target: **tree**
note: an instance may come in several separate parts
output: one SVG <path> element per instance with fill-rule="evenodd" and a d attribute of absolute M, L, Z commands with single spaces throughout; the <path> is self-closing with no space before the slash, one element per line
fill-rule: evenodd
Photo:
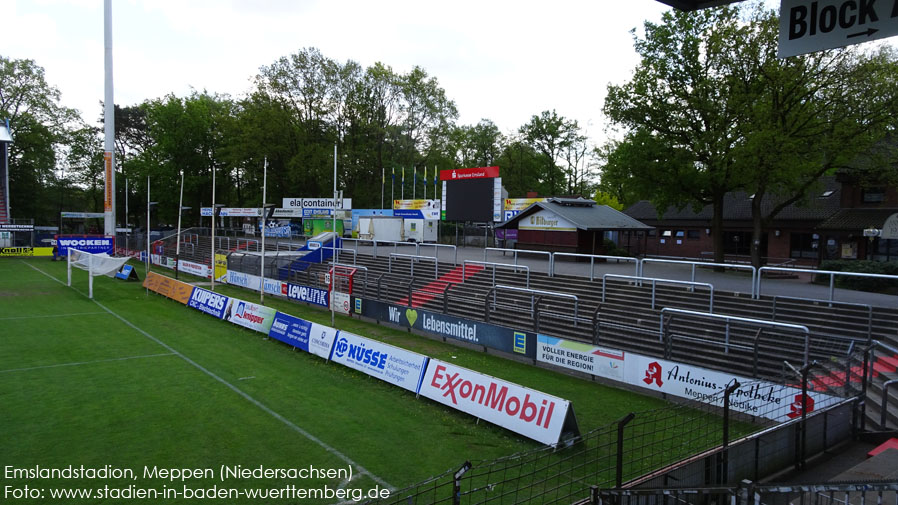
<path fill-rule="evenodd" d="M 550 194 L 557 194 L 566 186 L 571 187 L 569 178 L 565 178 L 565 172 L 558 166 L 557 162 L 564 151 L 572 147 L 580 137 L 578 133 L 579 128 L 576 121 L 566 119 L 553 111 L 544 111 L 539 115 L 532 116 L 530 121 L 521 127 L 519 131 L 523 139 L 535 150 L 544 156 L 545 163 L 542 178 L 548 185 Z"/>
<path fill-rule="evenodd" d="M 76 130 L 81 126 L 77 111 L 61 106 L 59 90 L 46 82 L 43 69 L 32 60 L 22 60 L 10 59 L 0 56 L 0 120 L 9 119 L 14 141 L 9 146 L 9 164 L 10 208 L 13 215 L 34 219 L 39 223 L 54 223 L 57 206 L 52 203 L 58 200 L 58 194 L 51 188 L 58 185 L 56 170 L 57 158 L 63 156 L 62 145 L 66 142 L 71 131 Z"/>

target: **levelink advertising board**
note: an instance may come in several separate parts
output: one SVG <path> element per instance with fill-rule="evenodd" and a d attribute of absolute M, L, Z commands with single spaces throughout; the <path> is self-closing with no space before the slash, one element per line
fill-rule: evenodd
<path fill-rule="evenodd" d="M 95 254 L 100 253 L 114 254 L 114 238 L 105 236 L 81 236 L 74 235 L 70 236 L 57 236 L 57 256 L 68 256 L 68 249 L 73 248 L 82 251 Z"/>
<path fill-rule="evenodd" d="M 289 299 L 305 302 L 324 307 L 329 308 L 328 301 L 329 299 L 327 290 L 289 283 L 287 283 L 287 295 Z"/>
<path fill-rule="evenodd" d="M 533 333 L 515 330 L 478 321 L 417 309 L 356 297 L 352 300 L 355 313 L 367 317 L 478 345 L 506 352 L 536 358 L 536 337 Z"/>
<path fill-rule="evenodd" d="M 325 359 L 329 359 L 337 331 L 331 328 L 307 321 L 281 312 L 277 312 L 269 330 L 269 337 L 278 340 L 302 350 L 316 355 Z"/>
<path fill-rule="evenodd" d="M 188 300 L 187 306 L 191 307 L 220 319 L 221 320 L 229 307 L 230 299 L 229 297 L 200 288 L 194 287 Z"/>
<path fill-rule="evenodd" d="M 578 435 L 579 431 L 570 403 L 566 400 L 442 361 L 430 359 L 419 391 L 420 395 L 510 430 L 548 445 L 557 444 L 564 434 Z"/>
<path fill-rule="evenodd" d="M 277 312 L 275 309 L 232 297 L 229 311 L 225 315 L 224 319 L 235 324 L 257 331 L 268 334 L 270 328 Z"/>
<path fill-rule="evenodd" d="M 541 362 L 606 378 L 620 381 L 624 381 L 624 366 L 625 352 L 608 348 L 603 348 L 583 343 L 570 341 L 539 334 L 536 359 Z"/>
<path fill-rule="evenodd" d="M 410 391 L 417 393 L 428 360 L 426 356 L 402 349 L 341 330 L 337 336 L 332 355 L 331 360 Z"/>

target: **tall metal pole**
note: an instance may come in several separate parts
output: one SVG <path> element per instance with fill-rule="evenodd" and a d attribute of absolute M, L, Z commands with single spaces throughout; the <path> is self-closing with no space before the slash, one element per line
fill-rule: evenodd
<path fill-rule="evenodd" d="M 127 178 L 125 178 L 126 187 L 125 198 L 125 211 L 124 226 L 126 230 L 126 248 L 130 251 L 131 244 L 130 241 L 130 234 L 129 217 L 128 219 L 129 213 L 128 203 L 129 199 L 129 182 Z"/>
<path fill-rule="evenodd" d="M 105 71 L 104 120 L 105 140 L 104 144 L 105 184 L 104 219 L 105 234 L 115 236 L 116 221 L 115 208 L 115 175 L 114 136 L 114 108 L 113 85 L 112 32 L 112 0 L 104 0 L 104 49 Z"/>
<path fill-rule="evenodd" d="M 150 176 L 147 176 L 147 218 L 146 235 L 147 239 L 146 250 L 146 259 L 145 280 L 150 270 L 150 202 Z M 148 295 L 148 288 L 147 286 L 146 294 Z"/>
<path fill-rule="evenodd" d="M 180 239 L 183 199 L 183 191 L 184 173 L 182 169 L 181 174 L 179 205 L 179 210 L 177 230 L 176 249 L 175 265 L 175 269 L 176 279 L 180 278 L 179 277 L 179 273 L 180 267 L 179 261 Z"/>
<path fill-rule="evenodd" d="M 212 205 L 211 209 L 212 211 L 211 240 L 212 268 L 211 285 L 210 289 L 214 292 L 215 284 L 215 273 L 216 257 L 215 234 L 216 216 L 215 189 L 216 181 L 215 176 L 216 172 L 214 166 L 212 169 Z"/>
<path fill-rule="evenodd" d="M 264 305 L 264 289 L 265 271 L 264 267 L 265 263 L 265 238 L 267 226 L 266 219 L 266 202 L 267 180 L 267 155 L 264 159 L 263 170 L 263 194 L 262 203 L 261 252 L 260 275 L 260 303 Z"/>
<path fill-rule="evenodd" d="M 333 190 L 334 207 L 333 212 L 333 222 L 332 226 L 333 234 L 331 242 L 333 262 L 335 265 L 337 261 L 336 250 L 336 241 L 337 237 L 336 226 L 336 220 L 337 184 L 337 144 L 335 141 L 334 150 L 334 167 Z M 330 288 L 330 296 L 331 322 L 332 328 L 335 324 L 334 302 L 333 298 L 334 290 Z M 334 277 L 335 269 L 331 268 L 330 285 L 334 287 Z"/>
<path fill-rule="evenodd" d="M 382 186 L 381 205 L 381 209 L 384 209 L 384 200 L 385 180 L 385 168 L 382 167 Z"/>

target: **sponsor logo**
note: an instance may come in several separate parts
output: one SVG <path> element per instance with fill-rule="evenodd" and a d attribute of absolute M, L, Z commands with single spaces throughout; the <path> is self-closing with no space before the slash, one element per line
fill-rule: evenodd
<path fill-rule="evenodd" d="M 192 294 L 190 300 L 196 303 L 220 310 L 222 310 L 227 299 L 227 297 L 213 293 L 209 291 L 196 289 Z"/>
<path fill-rule="evenodd" d="M 442 391 L 442 396 L 449 399 L 453 405 L 458 405 L 459 399 L 478 404 L 496 412 L 543 428 L 548 430 L 555 408 L 555 402 L 544 398 L 539 405 L 530 400 L 530 394 L 525 394 L 524 399 L 509 393 L 508 386 L 500 385 L 484 376 L 483 380 L 489 380 L 488 384 L 475 383 L 470 380 L 462 379 L 459 373 L 449 375 L 445 366 L 438 364 L 429 386 Z"/>
<path fill-rule="evenodd" d="M 328 306 L 327 291 L 322 289 L 313 288 L 299 285 L 288 284 L 287 294 L 289 298 L 314 304 L 327 307 Z"/>
<path fill-rule="evenodd" d="M 514 332 L 514 344 L 513 351 L 516 353 L 526 354 L 526 334 L 521 332 Z"/>
<path fill-rule="evenodd" d="M 69 239 L 59 238 L 58 241 L 59 245 L 66 247 L 79 246 L 97 246 L 101 247 L 111 245 L 111 239 Z"/>
<path fill-rule="evenodd" d="M 272 325 L 271 329 L 272 331 L 276 331 L 282 334 L 286 333 L 286 332 L 288 328 L 287 324 L 279 320 L 275 320 Z"/>
<path fill-rule="evenodd" d="M 803 410 L 807 413 L 812 412 L 814 409 L 815 402 L 813 398 L 807 395 L 798 394 L 794 396 L 794 401 L 790 405 L 790 411 L 787 415 L 787 418 L 794 419 L 802 416 Z M 805 401 L 802 401 L 803 397 Z"/>
<path fill-rule="evenodd" d="M 363 365 L 368 365 L 383 370 L 389 355 L 386 353 L 367 348 L 364 343 L 356 344 L 349 344 L 345 337 L 341 337 L 336 343 L 334 349 L 335 356 L 342 359 L 345 355 L 349 359 Z"/>
<path fill-rule="evenodd" d="M 654 382 L 659 387 L 663 386 L 662 375 L 663 371 L 661 365 L 657 361 L 649 364 L 648 368 L 645 372 L 645 378 L 641 380 L 645 383 L 651 386 Z"/>

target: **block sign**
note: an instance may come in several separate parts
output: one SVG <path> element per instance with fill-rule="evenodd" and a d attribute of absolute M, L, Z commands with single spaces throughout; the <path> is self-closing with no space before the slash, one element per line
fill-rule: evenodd
<path fill-rule="evenodd" d="M 880 39 L 898 34 L 898 3 L 892 0 L 781 0 L 778 56 L 782 58 L 792 56 Z"/>
<path fill-rule="evenodd" d="M 420 395 L 492 423 L 547 445 L 558 444 L 564 435 L 579 433 L 570 403 L 566 400 L 448 363 L 431 359 L 420 387 Z"/>

